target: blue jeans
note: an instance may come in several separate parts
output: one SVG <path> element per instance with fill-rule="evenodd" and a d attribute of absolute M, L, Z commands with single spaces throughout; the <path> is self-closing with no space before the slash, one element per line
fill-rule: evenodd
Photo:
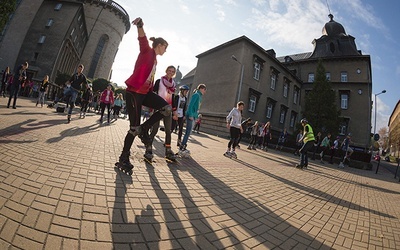
<path fill-rule="evenodd" d="M 76 99 L 77 99 L 78 91 L 71 87 L 64 89 L 64 96 L 70 98 L 67 98 L 69 102 L 69 106 L 68 115 L 71 115 L 73 110 Z"/>
<path fill-rule="evenodd" d="M 187 142 L 191 133 L 193 126 L 194 119 L 192 120 L 188 118 L 190 117 L 187 117 L 186 120 L 186 131 L 181 144 L 181 149 L 185 148 L 187 144 Z"/>

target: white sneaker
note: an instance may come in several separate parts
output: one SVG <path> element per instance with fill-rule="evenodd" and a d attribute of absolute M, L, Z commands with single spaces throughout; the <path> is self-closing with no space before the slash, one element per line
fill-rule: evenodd
<path fill-rule="evenodd" d="M 339 166 L 337 167 L 341 168 L 344 168 L 343 162 L 340 162 Z"/>

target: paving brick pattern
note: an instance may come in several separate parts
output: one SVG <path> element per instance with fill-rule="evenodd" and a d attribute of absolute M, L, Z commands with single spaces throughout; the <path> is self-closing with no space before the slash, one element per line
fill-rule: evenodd
<path fill-rule="evenodd" d="M 6 98 L 0 98 L 0 249 L 332 249 L 400 249 L 400 182 L 382 168 L 380 172 L 352 169 L 339 169 L 333 164 L 320 165 L 318 161 L 312 162 L 307 170 L 302 171 L 292 167 L 299 160 L 292 155 L 271 150 L 267 152 L 242 149 L 237 151 L 238 159 L 232 160 L 222 156 L 228 140 L 207 134 L 192 135 L 188 148 L 192 151 L 192 158 L 179 160 L 177 164 L 169 164 L 163 159 L 164 149 L 162 144 L 163 132 L 159 133 L 155 143 L 156 162 L 151 166 L 141 160 L 144 149 L 139 140 L 135 140 L 131 158 L 135 168 L 132 177 L 115 170 L 114 165 L 122 149 L 123 141 L 129 126 L 127 120 L 117 120 L 108 125 L 99 125 L 97 121 L 99 117 L 91 112 L 84 120 L 75 112 L 71 123 L 67 125 L 65 114 L 56 113 L 54 109 L 37 108 L 33 99 L 19 98 L 17 109 L 6 109 Z M 173 134 L 173 145 L 177 142 L 176 134 Z"/>

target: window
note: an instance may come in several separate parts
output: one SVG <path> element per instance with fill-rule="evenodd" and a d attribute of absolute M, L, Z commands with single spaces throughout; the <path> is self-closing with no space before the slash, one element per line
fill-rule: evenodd
<path fill-rule="evenodd" d="M 276 86 L 276 76 L 277 78 L 276 74 L 271 74 L 271 84 L 270 88 L 274 90 L 275 90 Z"/>
<path fill-rule="evenodd" d="M 326 80 L 329 81 L 331 80 L 331 76 L 330 72 L 326 72 Z"/>
<path fill-rule="evenodd" d="M 74 33 L 75 29 L 75 28 L 73 28 L 70 34 L 71 38 Z"/>
<path fill-rule="evenodd" d="M 294 112 L 291 113 L 290 123 L 290 127 L 294 128 L 293 127 L 295 126 L 295 122 L 297 117 L 297 114 Z"/>
<path fill-rule="evenodd" d="M 285 82 L 283 91 L 283 95 L 286 99 L 288 96 L 289 86 L 287 82 L 286 84 Z"/>
<path fill-rule="evenodd" d="M 273 105 L 274 104 L 270 103 L 267 105 L 267 113 L 266 117 L 269 118 L 271 118 L 272 117 Z"/>
<path fill-rule="evenodd" d="M 308 76 L 308 82 L 314 82 L 314 73 L 309 73 Z"/>
<path fill-rule="evenodd" d="M 60 3 L 56 4 L 56 5 L 54 9 L 55 11 L 59 11 L 61 9 L 62 5 L 63 4 Z"/>
<path fill-rule="evenodd" d="M 249 99 L 249 107 L 248 111 L 253 112 L 255 112 L 256 102 L 257 98 L 255 97 L 257 96 L 251 95 Z"/>
<path fill-rule="evenodd" d="M 341 108 L 344 109 L 348 109 L 348 94 L 341 94 Z"/>
<path fill-rule="evenodd" d="M 82 14 L 80 14 L 78 18 L 78 21 L 80 21 L 82 17 Z"/>
<path fill-rule="evenodd" d="M 39 44 L 43 44 L 45 42 L 46 36 L 42 35 L 41 35 L 38 42 Z"/>
<path fill-rule="evenodd" d="M 341 72 L 341 82 L 347 82 L 348 80 L 347 76 L 347 72 Z"/>
<path fill-rule="evenodd" d="M 260 63 L 256 61 L 254 64 L 254 74 L 253 78 L 257 80 L 259 80 L 260 79 L 261 65 Z"/>
<path fill-rule="evenodd" d="M 47 27 L 53 26 L 52 25 L 54 22 L 55 21 L 51 18 L 50 17 L 47 21 L 46 26 Z"/>
<path fill-rule="evenodd" d="M 294 104 L 299 104 L 300 93 L 300 89 L 297 87 L 295 87 L 293 101 Z"/>
<path fill-rule="evenodd" d="M 286 108 L 282 107 L 281 108 L 280 117 L 279 121 L 282 125 L 285 121 L 286 111 Z"/>

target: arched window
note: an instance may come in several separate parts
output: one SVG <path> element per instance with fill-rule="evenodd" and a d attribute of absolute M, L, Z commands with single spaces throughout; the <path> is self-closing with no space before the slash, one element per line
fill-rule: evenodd
<path fill-rule="evenodd" d="M 94 78 L 94 75 L 99 61 L 102 53 L 109 39 L 110 38 L 106 35 L 102 35 L 100 38 L 94 54 L 92 58 L 92 59 L 88 73 L 88 77 L 90 78 Z"/>

